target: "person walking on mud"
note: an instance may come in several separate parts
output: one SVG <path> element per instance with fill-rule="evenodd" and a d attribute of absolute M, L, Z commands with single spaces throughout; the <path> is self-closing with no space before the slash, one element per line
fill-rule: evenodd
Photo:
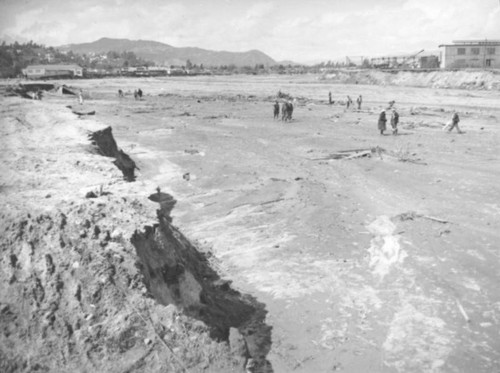
<path fill-rule="evenodd" d="M 362 101 L 362 97 L 360 94 L 359 96 L 356 101 L 357 101 L 358 110 L 361 110 Z"/>
<path fill-rule="evenodd" d="M 328 95 L 329 100 L 329 104 L 332 105 L 332 95 L 331 90 Z"/>
<path fill-rule="evenodd" d="M 391 117 L 390 121 L 393 135 L 397 135 L 398 132 L 398 128 L 397 128 L 399 121 L 399 115 L 395 108 L 393 108 Z"/>
<path fill-rule="evenodd" d="M 451 124 L 448 130 L 448 132 L 450 132 L 456 127 L 459 134 L 463 133 L 460 129 L 458 125 L 458 124 L 460 121 L 459 117 L 457 112 L 454 112 L 451 122 Z"/>
<path fill-rule="evenodd" d="M 274 106 L 273 105 L 274 109 L 274 119 L 279 119 L 280 107 L 279 103 L 276 99 Z"/>
<path fill-rule="evenodd" d="M 386 122 L 387 122 L 385 110 L 382 110 L 379 116 L 378 121 L 378 128 L 380 132 L 381 135 L 383 135 L 383 133 L 386 129 Z"/>
<path fill-rule="evenodd" d="M 289 102 L 288 111 L 288 118 L 290 122 L 292 120 L 292 116 L 294 108 L 294 103 L 296 103 L 296 99 L 292 100 L 294 101 L 290 100 Z"/>
<path fill-rule="evenodd" d="M 349 97 L 351 96 L 347 96 L 347 99 L 346 108 L 349 109 L 350 105 L 354 103 L 353 102 L 351 98 Z"/>

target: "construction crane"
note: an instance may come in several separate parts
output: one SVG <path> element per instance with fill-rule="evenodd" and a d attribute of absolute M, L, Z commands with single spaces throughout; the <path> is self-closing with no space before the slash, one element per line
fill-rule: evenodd
<path fill-rule="evenodd" d="M 423 49 L 418 52 L 412 55 L 405 57 L 399 65 L 399 67 L 400 67 L 404 66 L 407 62 L 408 60 L 412 59 L 414 60 L 416 56 L 417 56 L 423 52 L 424 52 L 424 49 Z"/>
<path fill-rule="evenodd" d="M 364 60 L 364 56 L 346 56 L 346 65 L 349 66 L 355 65 L 356 66 L 360 66 L 362 65 Z M 354 59 L 359 59 L 360 63 L 359 64 L 355 62 L 354 63 Z"/>

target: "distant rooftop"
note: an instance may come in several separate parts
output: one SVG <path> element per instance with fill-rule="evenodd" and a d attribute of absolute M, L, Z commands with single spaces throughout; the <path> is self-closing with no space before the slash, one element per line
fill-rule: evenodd
<path fill-rule="evenodd" d="M 48 64 L 44 65 L 30 65 L 25 68 L 28 69 L 34 69 L 41 70 L 39 69 L 54 70 L 75 69 L 83 69 L 79 66 L 74 64 Z"/>
<path fill-rule="evenodd" d="M 461 45 L 468 46 L 475 45 L 473 46 L 480 45 L 500 45 L 500 40 L 492 40 L 484 39 L 482 40 L 455 40 L 451 42 L 454 44 L 445 44 L 439 45 L 439 47 L 448 46 L 454 46 Z"/>

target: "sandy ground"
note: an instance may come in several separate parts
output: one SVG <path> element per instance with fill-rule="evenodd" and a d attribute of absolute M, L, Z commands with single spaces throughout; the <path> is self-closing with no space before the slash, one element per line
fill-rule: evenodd
<path fill-rule="evenodd" d="M 175 79 L 125 79 L 70 82 L 87 93 L 84 106 L 96 111 L 95 119 L 112 127 L 119 145 L 136 161 L 140 169 L 136 185 L 150 188 L 156 184 L 179 200 L 173 212 L 174 224 L 203 250 L 212 253 L 214 266 L 237 288 L 256 297 L 268 310 L 267 321 L 272 327 L 273 346 L 268 357 L 276 372 L 490 372 L 500 370 L 500 277 L 498 273 L 500 228 L 499 92 L 335 84 L 312 77 L 243 77 Z M 377 114 L 393 99 L 400 114 L 399 136 L 380 135 L 376 128 Z M 272 120 L 272 101 L 278 89 L 298 98 L 291 123 Z M 356 159 L 328 159 L 330 154 L 344 150 L 378 147 L 387 151 Z M 361 111 L 326 102 L 329 90 L 336 101 L 362 94 L 364 99 Z M 458 110 L 464 134 L 442 132 L 442 127 L 451 117 L 453 110 Z M 119 88 L 126 91 L 142 88 L 146 97 L 136 102 L 130 94 L 119 100 L 116 93 Z M 76 105 L 76 98 L 46 97 L 56 103 Z M 44 187 L 42 181 L 32 188 Z"/>

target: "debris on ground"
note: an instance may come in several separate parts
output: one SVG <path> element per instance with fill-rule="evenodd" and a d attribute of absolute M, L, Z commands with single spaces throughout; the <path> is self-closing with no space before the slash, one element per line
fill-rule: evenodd
<path fill-rule="evenodd" d="M 319 160 L 342 159 L 351 159 L 365 157 L 371 157 L 374 153 L 379 153 L 384 150 L 378 146 L 371 148 L 354 149 L 348 150 L 341 150 L 324 157 L 310 159 L 313 160 Z"/>
<path fill-rule="evenodd" d="M 73 113 L 79 116 L 89 116 L 97 114 L 95 110 L 88 111 L 84 111 L 72 110 Z"/>
<path fill-rule="evenodd" d="M 325 157 L 315 158 L 310 160 L 323 160 L 340 159 L 349 160 L 358 158 L 378 156 L 381 159 L 383 159 L 383 155 L 388 156 L 394 158 L 398 161 L 403 162 L 407 162 L 424 165 L 428 163 L 422 162 L 419 158 L 415 158 L 416 153 L 412 153 L 407 149 L 399 149 L 395 151 L 387 150 L 378 146 L 374 146 L 376 147 L 367 148 L 344 150 L 340 150 Z"/>
<path fill-rule="evenodd" d="M 419 218 L 422 218 L 430 220 L 444 224 L 446 224 L 450 223 L 449 221 L 442 219 L 422 214 L 420 214 L 414 211 L 409 211 L 397 215 L 393 218 L 402 221 L 415 220 Z"/>

